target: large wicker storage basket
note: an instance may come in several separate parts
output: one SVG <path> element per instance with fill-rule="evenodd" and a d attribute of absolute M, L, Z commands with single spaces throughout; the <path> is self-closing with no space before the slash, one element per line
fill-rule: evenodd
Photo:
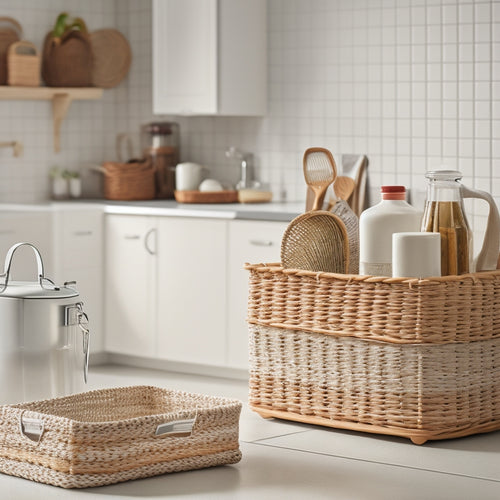
<path fill-rule="evenodd" d="M 241 459 L 238 438 L 238 428 L 241 403 L 236 400 L 188 393 L 146 386 L 136 386 L 94 391 L 44 401 L 0 406 L 0 472 L 66 488 L 80 488 L 104 485 L 171 472 L 235 463 Z"/>
<path fill-rule="evenodd" d="M 500 271 L 419 280 L 322 273 L 284 269 L 277 264 L 246 265 L 250 273 L 248 316 L 250 335 L 250 407 L 263 416 L 281 418 L 341 428 L 408 437 L 417 444 L 434 439 L 444 439 L 500 429 Z"/>

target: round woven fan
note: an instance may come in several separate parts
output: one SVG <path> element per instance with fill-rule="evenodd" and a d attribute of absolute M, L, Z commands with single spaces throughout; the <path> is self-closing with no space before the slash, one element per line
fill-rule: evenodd
<path fill-rule="evenodd" d="M 127 75 L 131 64 L 131 51 L 129 43 L 123 35 L 118 31 L 114 29 L 102 29 L 91 33 L 90 36 L 94 57 L 94 62 L 92 70 L 92 84 L 97 87 L 104 88 L 109 88 L 117 86 Z"/>
<path fill-rule="evenodd" d="M 8 17 L 0 17 L 0 85 L 7 85 L 7 55 L 8 49 L 11 44 L 20 40 L 22 35 L 22 27 L 15 19 Z"/>

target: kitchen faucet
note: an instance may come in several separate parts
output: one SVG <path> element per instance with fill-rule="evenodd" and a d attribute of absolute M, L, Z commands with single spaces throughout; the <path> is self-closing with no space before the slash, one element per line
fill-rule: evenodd
<path fill-rule="evenodd" d="M 226 158 L 235 158 L 241 161 L 241 172 L 240 179 L 236 186 L 237 191 L 238 190 L 256 187 L 255 186 L 255 182 L 253 178 L 253 153 L 246 153 L 232 146 L 225 152 Z"/>

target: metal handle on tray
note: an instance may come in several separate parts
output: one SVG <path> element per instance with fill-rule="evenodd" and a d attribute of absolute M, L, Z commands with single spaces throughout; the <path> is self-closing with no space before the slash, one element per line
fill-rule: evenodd
<path fill-rule="evenodd" d="M 37 248 L 32 244 L 25 242 L 21 242 L 14 245 L 8 250 L 5 261 L 4 268 L 4 272 L 0 276 L 0 278 L 5 278 L 5 282 L 0 284 L 0 293 L 4 292 L 9 282 L 13 256 L 17 249 L 22 246 L 29 246 L 34 252 L 37 264 L 38 280 L 41 288 L 47 288 L 44 284 L 44 282 L 48 282 L 53 286 L 49 289 L 55 290 L 59 290 L 59 289 L 52 280 L 44 276 L 44 267 L 41 255 Z"/>
<path fill-rule="evenodd" d="M 25 417 L 21 413 L 20 420 L 20 431 L 22 435 L 23 435 L 35 443 L 39 443 L 43 434 L 44 430 L 44 422 L 40 419 Z"/>
<path fill-rule="evenodd" d="M 158 425 L 155 432 L 155 436 L 165 436 L 186 437 L 191 435 L 195 423 L 196 417 L 190 419 L 180 420 L 168 422 Z"/>

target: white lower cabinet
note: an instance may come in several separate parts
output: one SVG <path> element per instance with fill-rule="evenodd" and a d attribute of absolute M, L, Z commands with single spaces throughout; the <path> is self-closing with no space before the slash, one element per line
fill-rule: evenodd
<path fill-rule="evenodd" d="M 54 276 L 58 284 L 67 281 L 76 281 L 76 288 L 79 293 L 79 300 L 83 301 L 85 311 L 88 315 L 91 334 L 90 346 L 91 354 L 104 351 L 103 302 L 104 293 L 103 286 L 103 260 L 104 256 L 103 235 L 103 211 L 99 208 L 94 209 L 68 209 L 56 211 L 54 215 L 54 246 L 53 255 L 56 263 Z"/>
<path fill-rule="evenodd" d="M 165 360 L 223 366 L 226 362 L 226 270 L 227 252 L 226 245 L 227 221 L 222 220 L 173 217 L 164 217 L 158 219 L 158 268 L 157 327 L 158 356 Z"/>
<path fill-rule="evenodd" d="M 278 262 L 281 237 L 288 223 L 161 216 L 107 215 L 105 227 L 106 238 L 105 261 L 106 350 L 113 353 L 155 358 L 173 362 L 243 369 L 248 369 L 248 336 L 246 323 L 248 272 L 243 269 L 245 262 Z"/>
<path fill-rule="evenodd" d="M 139 356 L 152 357 L 156 356 L 155 329 L 156 270 L 155 237 L 157 221 L 155 217 L 122 215 L 107 215 L 105 223 L 105 332 L 105 349 L 110 352 Z"/>
<path fill-rule="evenodd" d="M 248 328 L 246 323 L 249 274 L 243 267 L 245 263 L 271 263 L 280 261 L 280 249 L 282 236 L 288 224 L 283 222 L 255 221 L 236 220 L 229 223 L 228 249 L 229 254 L 228 263 L 228 308 L 227 312 L 228 322 L 227 336 L 228 354 L 228 367 L 248 369 Z"/>

